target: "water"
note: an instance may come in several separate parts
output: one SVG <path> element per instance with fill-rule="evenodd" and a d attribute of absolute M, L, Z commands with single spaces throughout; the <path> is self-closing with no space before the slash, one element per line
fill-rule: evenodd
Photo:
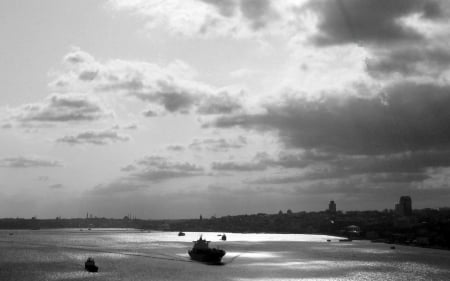
<path fill-rule="evenodd" d="M 18 230 L 8 231 L 0 230 L 0 281 L 79 280 L 137 280 L 224 280 L 237 281 L 334 280 L 450 280 L 450 251 L 399 246 L 392 250 L 388 244 L 376 244 L 365 241 L 339 242 L 336 237 L 292 234 L 243 234 L 227 233 L 227 241 L 221 241 L 217 233 L 203 233 L 203 237 L 211 241 L 211 246 L 224 248 L 227 252 L 223 260 L 224 265 L 218 266 L 207 265 L 190 261 L 186 252 L 201 233 L 186 232 L 186 236 L 179 237 L 176 232 L 149 232 L 132 230 L 110 229 L 92 230 L 64 229 L 60 230 Z M 84 270 L 84 262 L 89 256 L 93 257 L 99 267 L 99 273 L 89 273 Z"/>

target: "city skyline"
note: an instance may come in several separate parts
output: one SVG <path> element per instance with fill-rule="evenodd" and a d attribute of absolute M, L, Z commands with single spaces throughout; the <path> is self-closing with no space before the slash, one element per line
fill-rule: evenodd
<path fill-rule="evenodd" d="M 7 0 L 0 3 L 0 72 L 0 217 L 84 217 L 87 211 L 101 217 L 119 217 L 131 213 L 141 218 L 162 219 L 220 216 L 250 213 L 275 213 L 279 210 L 312 211 L 325 210 L 329 200 L 335 200 L 339 210 L 393 209 L 400 196 L 411 196 L 417 209 L 447 207 L 450 197 L 449 177 L 450 173 L 450 68 L 450 4 L 445 1 L 405 0 L 398 1 L 354 0 L 319 1 L 211 0 L 123 1 L 119 0 L 65 1 L 48 0 L 33 2 Z"/>

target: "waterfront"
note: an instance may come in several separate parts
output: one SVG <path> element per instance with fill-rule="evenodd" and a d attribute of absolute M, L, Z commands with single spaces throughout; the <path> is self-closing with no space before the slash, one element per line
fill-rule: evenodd
<path fill-rule="evenodd" d="M 82 229 L 59 229 L 49 230 L 0 230 L 0 281 L 21 280 L 193 280 L 228 280 L 233 281 L 258 280 L 448 280 L 450 276 L 450 251 L 401 246 L 391 249 L 391 245 L 365 241 L 339 242 L 337 237 L 314 235 L 288 234 L 247 234 L 227 233 L 227 241 L 221 241 L 217 232 L 203 233 L 203 237 L 211 241 L 212 246 L 223 248 L 228 252 L 223 260 L 224 266 L 212 266 L 190 261 L 186 252 L 201 233 L 186 232 L 186 236 L 179 237 L 176 232 L 151 232 L 135 230 L 111 229 Z M 89 255 L 95 259 L 99 267 L 99 273 L 94 274 L 84 271 L 83 264 Z"/>

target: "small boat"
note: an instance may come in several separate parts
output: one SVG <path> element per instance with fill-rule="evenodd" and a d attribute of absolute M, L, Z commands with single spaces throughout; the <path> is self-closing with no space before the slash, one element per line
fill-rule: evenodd
<path fill-rule="evenodd" d="M 91 257 L 90 257 L 86 260 L 85 265 L 85 269 L 89 272 L 98 272 L 98 266 L 95 265 L 95 262 L 93 258 Z"/>
<path fill-rule="evenodd" d="M 224 233 L 221 237 L 221 240 L 225 241 L 227 238 L 225 234 Z"/>
<path fill-rule="evenodd" d="M 352 239 L 348 238 L 344 239 L 340 239 L 337 241 L 342 242 L 352 242 Z"/>
<path fill-rule="evenodd" d="M 192 260 L 194 260 L 211 264 L 220 264 L 222 258 L 226 253 L 224 250 L 215 248 L 211 248 L 210 249 L 209 244 L 210 241 L 203 239 L 201 235 L 200 237 L 197 241 L 193 241 L 194 245 L 192 249 L 188 251 L 188 253 Z"/>
<path fill-rule="evenodd" d="M 185 236 L 185 233 L 181 231 L 178 233 L 178 236 Z"/>

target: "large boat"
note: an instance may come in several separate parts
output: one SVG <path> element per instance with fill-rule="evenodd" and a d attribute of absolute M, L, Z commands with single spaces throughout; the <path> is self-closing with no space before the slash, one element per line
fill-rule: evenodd
<path fill-rule="evenodd" d="M 203 239 L 201 235 L 200 237 L 197 241 L 193 241 L 194 245 L 192 249 L 188 251 L 189 255 L 190 256 L 192 260 L 194 260 L 207 263 L 216 264 L 220 264 L 222 258 L 226 253 L 224 250 L 215 248 L 210 248 L 208 243 L 211 242 L 204 239 Z"/>

